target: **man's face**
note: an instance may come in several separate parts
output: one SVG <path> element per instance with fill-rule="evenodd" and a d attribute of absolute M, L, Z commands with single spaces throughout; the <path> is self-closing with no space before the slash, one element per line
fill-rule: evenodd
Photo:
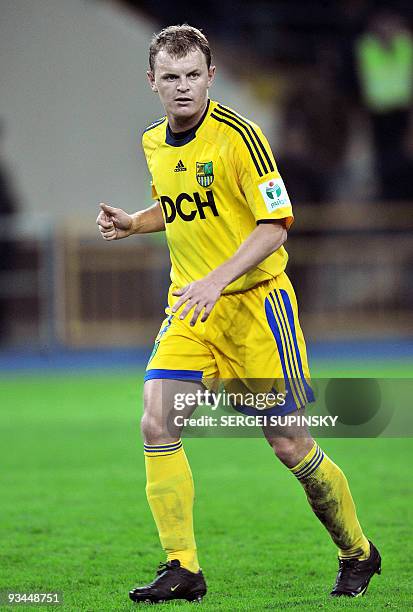
<path fill-rule="evenodd" d="M 205 107 L 208 95 L 208 88 L 212 83 L 215 72 L 215 67 L 208 68 L 204 54 L 198 49 L 189 52 L 185 57 L 177 58 L 168 54 L 165 50 L 161 49 L 156 56 L 154 70 L 147 73 L 149 82 L 153 91 L 158 93 L 167 115 L 174 118 L 178 122 L 182 122 L 201 113 Z"/>

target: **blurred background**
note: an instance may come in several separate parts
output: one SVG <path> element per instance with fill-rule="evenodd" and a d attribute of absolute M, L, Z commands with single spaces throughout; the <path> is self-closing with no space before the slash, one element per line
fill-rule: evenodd
<path fill-rule="evenodd" d="M 145 475 L 139 431 L 144 367 L 163 315 L 169 280 L 169 258 L 163 235 L 133 237 L 113 244 L 102 241 L 95 225 L 100 200 L 132 212 L 150 205 L 150 179 L 140 145 L 143 129 L 164 112 L 146 82 L 148 46 L 153 33 L 166 25 L 186 22 L 204 29 L 214 50 L 217 78 L 210 95 L 259 124 L 270 141 L 297 215 L 286 246 L 290 255 L 288 270 L 299 298 L 301 323 L 307 340 L 313 380 L 352 377 L 403 379 L 402 398 L 411 397 L 413 353 L 413 123 L 413 15 L 410 1 L 327 0 L 221 1 L 0 0 L 0 402 L 2 518 L 0 528 L 0 586 L 18 591 L 64 592 L 63 610 L 130 610 L 126 590 L 153 579 L 153 569 L 162 557 L 144 491 Z M 185 434 L 185 447 L 195 474 L 197 492 L 196 519 L 202 562 L 213 587 L 204 610 L 331 609 L 324 597 L 336 571 L 336 550 L 310 512 L 303 509 L 303 492 L 288 472 L 276 466 L 271 450 L 258 439 L 192 439 Z M 409 406 L 396 395 L 373 416 L 361 413 L 363 400 L 351 404 L 362 434 L 376 439 L 322 439 L 322 447 L 348 475 L 361 522 L 386 559 L 388 572 L 370 588 L 369 609 L 412 609 L 411 578 L 406 561 L 411 535 L 410 439 L 399 439 L 383 431 L 396 408 Z M 407 438 L 413 433 L 403 411 L 399 420 Z"/>
<path fill-rule="evenodd" d="M 367 0 L 305 1 L 296 0 L 207 2 L 107 0 L 2 0 L 0 27 L 1 98 L 0 103 L 0 362 L 5 369 L 36 357 L 56 364 L 62 355 L 113 360 L 113 351 L 127 360 L 145 359 L 163 316 L 168 285 L 169 259 L 163 235 L 131 238 L 115 244 L 101 241 L 95 225 L 100 200 L 132 212 L 150 205 L 150 178 L 139 142 L 146 126 L 164 113 L 146 83 L 147 51 L 152 34 L 167 24 L 187 22 L 204 29 L 213 48 L 218 77 L 210 95 L 258 123 L 271 142 L 277 162 L 293 202 L 296 219 L 288 240 L 289 273 L 298 294 L 302 326 L 312 348 L 331 345 L 337 353 L 343 340 L 353 346 L 385 347 L 384 355 L 411 353 L 413 330 L 413 233 L 413 44 L 411 3 L 407 1 L 375 2 Z"/>

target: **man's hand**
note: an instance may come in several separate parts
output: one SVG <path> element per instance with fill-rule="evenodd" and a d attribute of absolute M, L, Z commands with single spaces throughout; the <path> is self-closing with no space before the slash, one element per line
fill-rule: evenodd
<path fill-rule="evenodd" d="M 221 295 L 222 287 L 213 279 L 208 277 L 195 281 L 180 289 L 175 290 L 172 294 L 180 297 L 171 310 L 175 314 L 183 304 L 187 303 L 178 317 L 184 320 L 191 310 L 195 308 L 189 325 L 194 326 L 203 309 L 204 312 L 201 318 L 201 322 L 205 322 L 209 316 L 210 312 Z"/>
<path fill-rule="evenodd" d="M 256 266 L 267 257 L 278 249 L 286 241 L 287 233 L 283 219 L 267 224 L 259 224 L 242 244 L 234 255 L 202 279 L 191 283 L 184 287 L 173 292 L 174 296 L 180 296 L 172 309 L 173 313 L 177 312 L 182 305 L 187 303 L 178 317 L 183 320 L 194 307 L 194 310 L 190 325 L 194 326 L 200 314 L 204 310 L 201 322 L 206 321 L 212 309 L 226 287 L 241 276 Z"/>
<path fill-rule="evenodd" d="M 103 239 L 110 241 L 127 237 L 133 233 L 133 220 L 131 215 L 119 208 L 115 208 L 104 203 L 100 203 L 101 210 L 96 220 Z"/>

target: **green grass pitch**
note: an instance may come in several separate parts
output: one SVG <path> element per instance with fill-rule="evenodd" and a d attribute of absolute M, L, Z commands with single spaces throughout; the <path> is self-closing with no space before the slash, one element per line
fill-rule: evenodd
<path fill-rule="evenodd" d="M 37 607 L 43 610 L 124 611 L 136 608 L 126 595 L 130 587 L 151 580 L 162 553 L 144 493 L 144 467 L 138 424 L 141 408 L 142 372 L 131 373 L 27 376 L 0 378 L 1 482 L 0 561 L 0 588 L 29 592 L 62 591 L 65 603 L 60 607 Z M 413 609 L 411 582 L 412 540 L 409 518 L 412 501 L 411 478 L 411 439 L 319 440 L 323 448 L 346 472 L 357 504 L 359 517 L 369 537 L 379 546 L 383 557 L 383 574 L 374 577 L 365 598 L 354 600 L 330 600 L 328 595 L 337 571 L 336 550 L 329 537 L 310 510 L 301 486 L 276 460 L 262 439 L 187 439 L 185 445 L 195 478 L 196 492 L 195 524 L 200 559 L 210 590 L 200 609 L 205 612 L 236 611 L 345 609 L 402 610 Z M 410 368 L 397 364 L 392 368 L 379 367 L 380 375 L 406 375 Z M 194 604 L 178 602 L 162 605 L 161 609 L 193 609 Z M 339 369 L 348 376 L 360 370 L 358 364 L 342 364 Z M 319 376 L 335 376 L 330 364 L 319 364 Z M 378 366 L 372 364 L 366 375 L 378 374 Z"/>

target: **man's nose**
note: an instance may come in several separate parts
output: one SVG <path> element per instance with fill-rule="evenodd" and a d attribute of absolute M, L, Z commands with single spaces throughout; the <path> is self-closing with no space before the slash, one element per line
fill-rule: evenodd
<path fill-rule="evenodd" d="M 179 91 L 186 91 L 189 89 L 188 82 L 186 78 L 187 77 L 181 77 L 183 78 L 179 79 L 178 86 Z"/>

